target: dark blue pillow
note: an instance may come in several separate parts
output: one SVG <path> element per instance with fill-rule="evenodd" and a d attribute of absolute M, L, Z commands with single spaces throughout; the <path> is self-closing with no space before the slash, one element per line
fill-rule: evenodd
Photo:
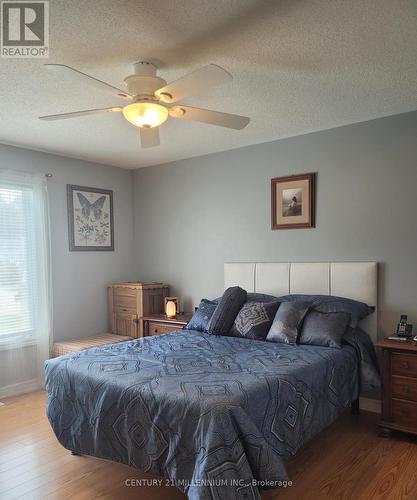
<path fill-rule="evenodd" d="M 299 302 L 284 301 L 280 305 L 265 340 L 280 343 L 295 344 L 303 321 L 310 307 L 310 303 L 298 301 Z"/>
<path fill-rule="evenodd" d="M 206 299 L 202 299 L 199 305 L 197 310 L 189 322 L 185 327 L 185 329 L 190 330 L 195 330 L 199 331 L 206 332 L 208 323 L 212 316 L 217 306 L 217 303 Z"/>
<path fill-rule="evenodd" d="M 266 302 L 279 301 L 277 297 L 271 295 L 260 293 L 247 292 L 247 302 L 262 302 L 262 303 Z M 221 297 L 219 297 L 213 300 L 215 301 L 213 302 L 218 303 L 221 299 Z"/>
<path fill-rule="evenodd" d="M 321 295 L 307 295 L 295 294 L 279 297 L 279 300 L 284 301 L 296 302 L 300 301 L 305 302 L 310 302 L 311 308 L 317 311 L 326 313 L 331 312 L 342 312 L 350 314 L 350 327 L 355 328 L 360 321 L 373 312 L 375 308 L 371 307 L 364 303 L 355 300 L 342 297 Z"/>
<path fill-rule="evenodd" d="M 337 348 L 341 348 L 342 344 L 342 340 L 350 321 L 350 314 L 343 312 L 334 312 L 326 313 L 313 310 L 309 312 L 304 320 L 298 342 L 300 344 L 304 344 L 321 346 Z"/>
<path fill-rule="evenodd" d="M 265 302 L 267 303 L 255 302 L 246 302 L 240 310 L 230 331 L 230 336 L 243 337 L 258 340 L 265 340 L 280 303 L 276 301 L 274 302 Z"/>
<path fill-rule="evenodd" d="M 219 335 L 224 335 L 228 333 L 232 327 L 235 319 L 239 311 L 247 299 L 247 292 L 238 286 L 229 288 L 225 291 L 214 312 L 208 324 L 207 328 L 207 332 Z"/>

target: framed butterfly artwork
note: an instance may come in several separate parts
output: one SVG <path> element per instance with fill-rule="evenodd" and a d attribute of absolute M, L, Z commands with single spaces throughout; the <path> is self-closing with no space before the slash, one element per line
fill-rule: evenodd
<path fill-rule="evenodd" d="M 70 251 L 114 251 L 113 205 L 113 192 L 109 190 L 73 185 L 67 185 L 68 226 L 69 230 L 69 247 Z"/>

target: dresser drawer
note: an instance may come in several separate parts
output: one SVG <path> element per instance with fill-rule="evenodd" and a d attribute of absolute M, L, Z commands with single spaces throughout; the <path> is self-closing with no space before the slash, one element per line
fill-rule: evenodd
<path fill-rule="evenodd" d="M 417 379 L 410 378 L 399 376 L 392 376 L 391 383 L 391 393 L 393 398 L 403 399 L 417 402 Z"/>
<path fill-rule="evenodd" d="M 150 321 L 149 324 L 149 328 L 148 335 L 152 336 L 172 332 L 182 328 L 182 326 L 174 325 L 167 325 L 167 324 Z"/>
<path fill-rule="evenodd" d="M 114 297 L 125 297 L 127 296 L 132 297 L 136 297 L 139 291 L 133 288 L 125 287 L 114 287 L 113 290 Z"/>
<path fill-rule="evenodd" d="M 114 300 L 114 308 L 115 312 L 119 312 L 122 313 L 127 312 L 133 314 L 137 313 L 137 300 L 136 296 L 122 295 L 115 295 Z"/>
<path fill-rule="evenodd" d="M 408 401 L 403 401 L 395 399 L 392 399 L 391 404 L 391 419 L 393 423 L 414 429 L 417 429 L 417 403 Z"/>
<path fill-rule="evenodd" d="M 417 356 L 412 354 L 400 353 L 393 352 L 391 355 L 391 369 L 392 375 L 400 375 L 404 376 L 417 378 Z"/>

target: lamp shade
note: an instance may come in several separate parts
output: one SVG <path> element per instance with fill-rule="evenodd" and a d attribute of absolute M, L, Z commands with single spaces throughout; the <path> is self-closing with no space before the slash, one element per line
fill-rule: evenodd
<path fill-rule="evenodd" d="M 172 318 L 176 316 L 177 311 L 176 310 L 176 303 L 172 301 L 168 301 L 166 304 L 166 315 L 168 318 Z"/>
<path fill-rule="evenodd" d="M 159 104 L 151 102 L 139 102 L 137 103 L 129 104 L 123 108 L 123 115 L 129 122 L 136 126 L 143 128 L 152 128 L 160 125 L 168 119 L 168 109 Z"/>

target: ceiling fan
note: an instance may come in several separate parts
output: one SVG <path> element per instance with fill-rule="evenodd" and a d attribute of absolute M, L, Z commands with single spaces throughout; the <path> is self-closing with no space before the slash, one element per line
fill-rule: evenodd
<path fill-rule="evenodd" d="M 200 122 L 239 130 L 244 128 L 250 121 L 248 117 L 182 105 L 171 105 L 191 95 L 208 90 L 212 87 L 232 80 L 232 76 L 224 69 L 214 64 L 207 65 L 169 84 L 164 80 L 156 75 L 157 68 L 151 63 L 143 61 L 134 64 L 134 74 L 125 78 L 124 82 L 127 87 L 127 92 L 69 66 L 61 64 L 44 64 L 48 68 L 69 73 L 110 92 L 118 98 L 122 98 L 130 102 L 124 106 L 115 106 L 107 108 L 93 109 L 38 117 L 42 120 L 57 120 L 102 113 L 122 112 L 126 120 L 139 128 L 142 147 L 146 148 L 160 145 L 159 128 L 169 117 Z"/>

